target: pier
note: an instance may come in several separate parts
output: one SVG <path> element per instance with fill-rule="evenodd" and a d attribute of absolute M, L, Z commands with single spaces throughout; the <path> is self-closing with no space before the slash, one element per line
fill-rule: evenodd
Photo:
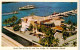
<path fill-rule="evenodd" d="M 51 15 L 48 16 L 52 17 L 68 17 L 69 15 L 73 15 L 77 14 L 77 9 L 73 10 L 65 12 L 55 14 Z"/>
<path fill-rule="evenodd" d="M 18 12 L 16 11 L 8 13 L 4 13 L 1 15 L 7 15 L 14 14 L 18 14 Z"/>

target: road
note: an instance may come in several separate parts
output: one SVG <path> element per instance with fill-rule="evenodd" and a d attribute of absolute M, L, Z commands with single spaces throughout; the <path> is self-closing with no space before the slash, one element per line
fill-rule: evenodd
<path fill-rule="evenodd" d="M 31 35 L 28 34 L 31 32 L 27 31 L 24 33 L 23 33 L 19 31 L 14 31 L 12 27 L 3 27 L 8 30 L 21 37 L 37 45 L 41 46 L 43 46 L 37 43 L 36 42 L 40 41 L 39 40 L 39 38 L 35 36 Z M 33 41 L 37 41 L 35 42 L 33 42 Z"/>
<path fill-rule="evenodd" d="M 63 40 L 62 36 L 63 37 L 62 33 L 58 33 L 58 32 L 54 35 L 56 36 L 54 37 L 59 39 L 59 46 L 61 46 L 65 43 L 69 42 L 77 38 L 77 34 L 73 35 L 69 37 L 68 36 L 66 40 Z"/>
<path fill-rule="evenodd" d="M 11 38 L 6 35 L 2 33 L 2 42 L 1 40 L 2 44 L 0 44 L 4 47 L 24 47 L 24 46 Z"/>

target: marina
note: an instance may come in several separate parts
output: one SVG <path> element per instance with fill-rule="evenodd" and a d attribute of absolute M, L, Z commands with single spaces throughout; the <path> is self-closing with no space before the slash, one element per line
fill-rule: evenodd
<path fill-rule="evenodd" d="M 52 5 L 54 6 L 50 6 L 51 4 L 47 2 L 42 2 L 42 5 L 39 1 L 38 3 L 36 2 L 32 2 L 28 3 L 24 2 L 17 2 L 19 3 L 15 3 L 3 4 L 2 6 L 3 10 L 2 8 L 2 14 L 9 12 L 18 11 L 19 13 L 18 14 L 14 14 L 6 15 L 7 14 L 3 15 L 1 16 L 3 16 L 2 19 L 3 19 L 2 22 L 6 19 L 14 15 L 16 15 L 18 18 L 19 19 L 25 16 L 29 16 L 32 12 L 33 13 L 37 16 L 48 16 L 54 13 L 54 12 L 59 13 L 70 11 L 74 9 L 78 9 L 76 7 L 76 2 L 72 3 L 74 4 L 68 3 L 63 3 L 65 2 L 57 3 L 53 2 Z M 19 11 L 19 7 L 23 7 L 27 5 L 35 5 L 36 7 L 40 7 L 38 8 L 37 8 L 29 10 L 25 10 Z M 70 18 L 64 18 L 65 20 L 71 20 L 72 22 L 74 21 Z M 74 17 L 72 18 L 76 21 L 77 21 Z M 5 26 L 3 23 L 2 26 Z M 55 6 L 56 4 L 57 6 Z M 66 22 L 68 21 L 64 21 Z M 76 23 L 75 21 L 74 23 Z M 23 5 L 23 3 L 24 3 L 24 4 Z M 58 5 L 58 4 L 59 4 L 60 5 Z M 12 5 L 13 5 L 13 6 L 12 7 Z M 65 5 L 66 5 L 66 6 L 65 7 Z M 13 8 L 14 7 L 16 8 Z M 6 9 L 5 10 L 5 8 L 6 8 Z M 65 8 L 66 8 L 66 9 L 65 10 Z M 50 9 L 50 10 L 49 11 L 49 9 Z M 54 16 L 54 15 L 53 14 L 53 16 Z M 70 17 L 71 17 L 71 16 L 70 15 Z M 6 18 L 5 19 L 5 17 L 6 17 Z M 77 18 L 77 17 L 76 16 L 76 18 Z"/>
<path fill-rule="evenodd" d="M 77 39 L 77 4 L 76 2 L 72 3 L 72 4 L 68 2 L 68 3 L 61 2 L 57 3 L 59 2 L 55 3 L 53 2 L 52 4 L 47 2 L 46 1 L 44 5 L 44 2 L 28 2 L 30 3 L 26 2 L 16 2 L 18 3 L 13 3 L 3 4 L 2 6 L 3 10 L 2 8 L 2 33 L 3 33 L 8 36 L 12 38 L 12 40 L 14 40 L 20 44 L 25 47 L 51 47 L 60 46 L 64 46 L 66 42 L 67 43 L 71 43 L 70 44 L 69 46 L 73 46 L 72 43 L 73 43 L 72 41 L 78 42 L 76 41 Z M 5 8 L 6 6 L 6 9 L 3 8 Z M 9 12 L 11 13 L 6 13 Z M 7 40 L 6 42 L 8 42 Z M 14 6 L 11 6 L 12 5 Z M 38 8 L 35 8 L 36 7 Z"/>
<path fill-rule="evenodd" d="M 73 15 L 77 14 L 77 9 L 73 10 L 65 12 L 52 15 L 49 16 L 56 17 L 68 17 L 69 15 Z"/>
<path fill-rule="evenodd" d="M 36 37 L 34 38 L 34 35 L 33 38 L 30 38 L 30 35 L 29 34 L 30 34 L 30 32 L 26 32 L 27 33 L 25 37 L 25 34 L 23 35 L 23 33 L 20 33 L 20 32 L 16 32 L 12 30 L 12 28 L 9 27 L 2 27 L 10 31 L 10 32 L 13 32 L 15 34 L 39 46 L 41 46 L 40 44 L 37 43 L 36 42 L 39 42 L 39 38 Z M 72 11 L 69 11 L 65 13 L 64 11 L 63 13 L 55 14 L 54 18 L 53 15 L 47 16 L 46 17 L 38 17 L 38 16 L 34 16 L 34 18 L 35 18 L 39 20 L 40 19 L 40 20 L 43 20 L 45 18 L 45 19 L 48 19 L 51 18 L 50 20 L 54 21 L 54 20 L 61 20 L 61 21 L 65 21 L 61 19 L 57 19 L 62 17 L 65 17 L 65 14 L 67 14 L 68 15 L 68 13 L 72 12 L 71 13 L 77 12 L 77 11 L 73 10 Z M 42 21 L 43 23 L 45 23 L 45 24 L 53 23 L 53 22 L 45 23 L 47 21 L 48 22 L 48 20 Z M 24 31 L 24 28 L 23 28 L 24 26 L 22 25 L 22 29 L 20 29 Z M 63 16 L 58 16 L 64 14 Z M 25 19 L 30 17 L 25 17 Z M 58 22 L 54 24 L 58 24 Z M 71 32 L 71 31 L 67 31 L 67 32 Z M 31 19 L 28 22 L 30 22 Z M 22 23 L 22 24 L 25 24 L 25 23 Z M 41 33 L 41 35 L 44 33 Z M 76 38 L 76 35 L 74 39 Z M 23 20 L 23 18 L 21 20 Z M 54 19 L 54 20 L 51 19 Z M 76 32 L 76 31 L 73 31 Z M 63 43 L 61 44 L 62 45 Z M 38 18 L 40 18 L 38 19 Z M 44 18 L 42 19 L 42 18 Z M 28 24 L 29 25 L 29 23 Z M 35 25 L 33 24 L 33 25 Z M 39 33 L 37 32 L 37 33 Z M 26 23 L 27 24 L 27 23 Z M 28 27 L 28 26 L 27 26 Z M 27 36 L 27 37 L 26 36 Z M 29 37 L 28 36 L 29 36 Z M 32 37 L 32 36 L 31 36 Z M 67 41 L 67 40 L 66 40 Z M 35 41 L 35 42 L 34 42 Z"/>

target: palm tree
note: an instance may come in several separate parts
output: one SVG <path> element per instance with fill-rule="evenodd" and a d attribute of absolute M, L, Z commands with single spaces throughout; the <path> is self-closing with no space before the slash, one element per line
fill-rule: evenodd
<path fill-rule="evenodd" d="M 44 36 L 44 38 L 40 38 L 39 43 L 43 45 L 44 47 L 46 39 Z"/>
<path fill-rule="evenodd" d="M 67 36 L 63 36 L 64 42 L 65 44 L 66 37 Z"/>
<path fill-rule="evenodd" d="M 17 17 L 16 16 L 12 16 L 11 20 L 12 18 L 12 23 L 14 24 L 17 19 Z"/>
<path fill-rule="evenodd" d="M 31 13 L 30 16 L 36 15 L 35 14 L 35 13 Z"/>
<path fill-rule="evenodd" d="M 42 35 L 40 34 L 38 34 L 39 39 Z"/>
<path fill-rule="evenodd" d="M 30 23 L 29 30 L 32 31 L 33 27 L 32 23 L 31 25 Z"/>
<path fill-rule="evenodd" d="M 71 24 L 72 22 L 70 20 L 66 23 Z"/>
<path fill-rule="evenodd" d="M 58 44 L 59 43 L 59 39 L 58 38 L 55 40 Z"/>
<path fill-rule="evenodd" d="M 67 26 L 65 24 L 62 28 L 65 30 L 66 30 Z"/>
<path fill-rule="evenodd" d="M 37 29 L 40 33 L 41 31 L 41 29 L 38 25 Z"/>
<path fill-rule="evenodd" d="M 12 22 L 11 18 L 6 19 L 8 20 L 8 24 L 10 24 L 10 26 Z"/>
<path fill-rule="evenodd" d="M 75 29 L 77 28 L 73 27 L 73 31 L 75 31 Z"/>
<path fill-rule="evenodd" d="M 15 18 L 13 16 L 11 19 L 13 24 L 14 24 Z"/>
<path fill-rule="evenodd" d="M 54 44 L 55 42 L 54 46 L 58 46 L 59 41 L 58 37 L 57 39 L 54 39 Z"/>
<path fill-rule="evenodd" d="M 15 23 L 17 24 L 21 24 L 21 19 L 20 19 Z"/>
<path fill-rule="evenodd" d="M 66 31 L 64 30 L 62 32 L 63 34 L 63 36 L 64 44 L 66 39 L 65 33 L 66 35 Z"/>
<path fill-rule="evenodd" d="M 73 24 L 71 24 L 70 28 L 71 34 L 72 32 L 74 28 L 73 29 Z"/>
<path fill-rule="evenodd" d="M 8 25 L 10 23 L 9 18 L 7 19 Z"/>
<path fill-rule="evenodd" d="M 6 24 L 6 27 L 8 23 L 6 18 L 3 22 L 3 24 Z"/>
<path fill-rule="evenodd" d="M 75 26 L 78 24 L 74 23 L 72 24 Z"/>
<path fill-rule="evenodd" d="M 54 37 L 52 36 L 45 36 L 44 38 L 40 38 L 40 39 L 39 43 L 43 45 L 44 46 L 48 46 L 49 47 L 53 46 L 52 43 L 53 45 L 53 41 Z"/>
<path fill-rule="evenodd" d="M 73 42 L 73 46 L 76 46 L 77 42 Z"/>
<path fill-rule="evenodd" d="M 45 33 L 46 31 L 46 27 L 43 25 L 41 25 L 41 31 Z"/>

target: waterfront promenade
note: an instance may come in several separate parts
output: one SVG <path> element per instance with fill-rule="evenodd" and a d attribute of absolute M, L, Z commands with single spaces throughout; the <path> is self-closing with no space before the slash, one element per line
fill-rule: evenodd
<path fill-rule="evenodd" d="M 41 45 L 37 43 L 35 43 L 39 41 L 39 38 L 35 36 L 31 35 L 28 34 L 31 32 L 27 31 L 24 33 L 23 33 L 19 31 L 14 31 L 12 27 L 8 27 L 4 26 L 3 28 L 4 28 L 9 31 L 25 39 L 41 47 L 43 45 Z M 34 41 L 35 41 L 35 42 L 34 43 Z"/>

